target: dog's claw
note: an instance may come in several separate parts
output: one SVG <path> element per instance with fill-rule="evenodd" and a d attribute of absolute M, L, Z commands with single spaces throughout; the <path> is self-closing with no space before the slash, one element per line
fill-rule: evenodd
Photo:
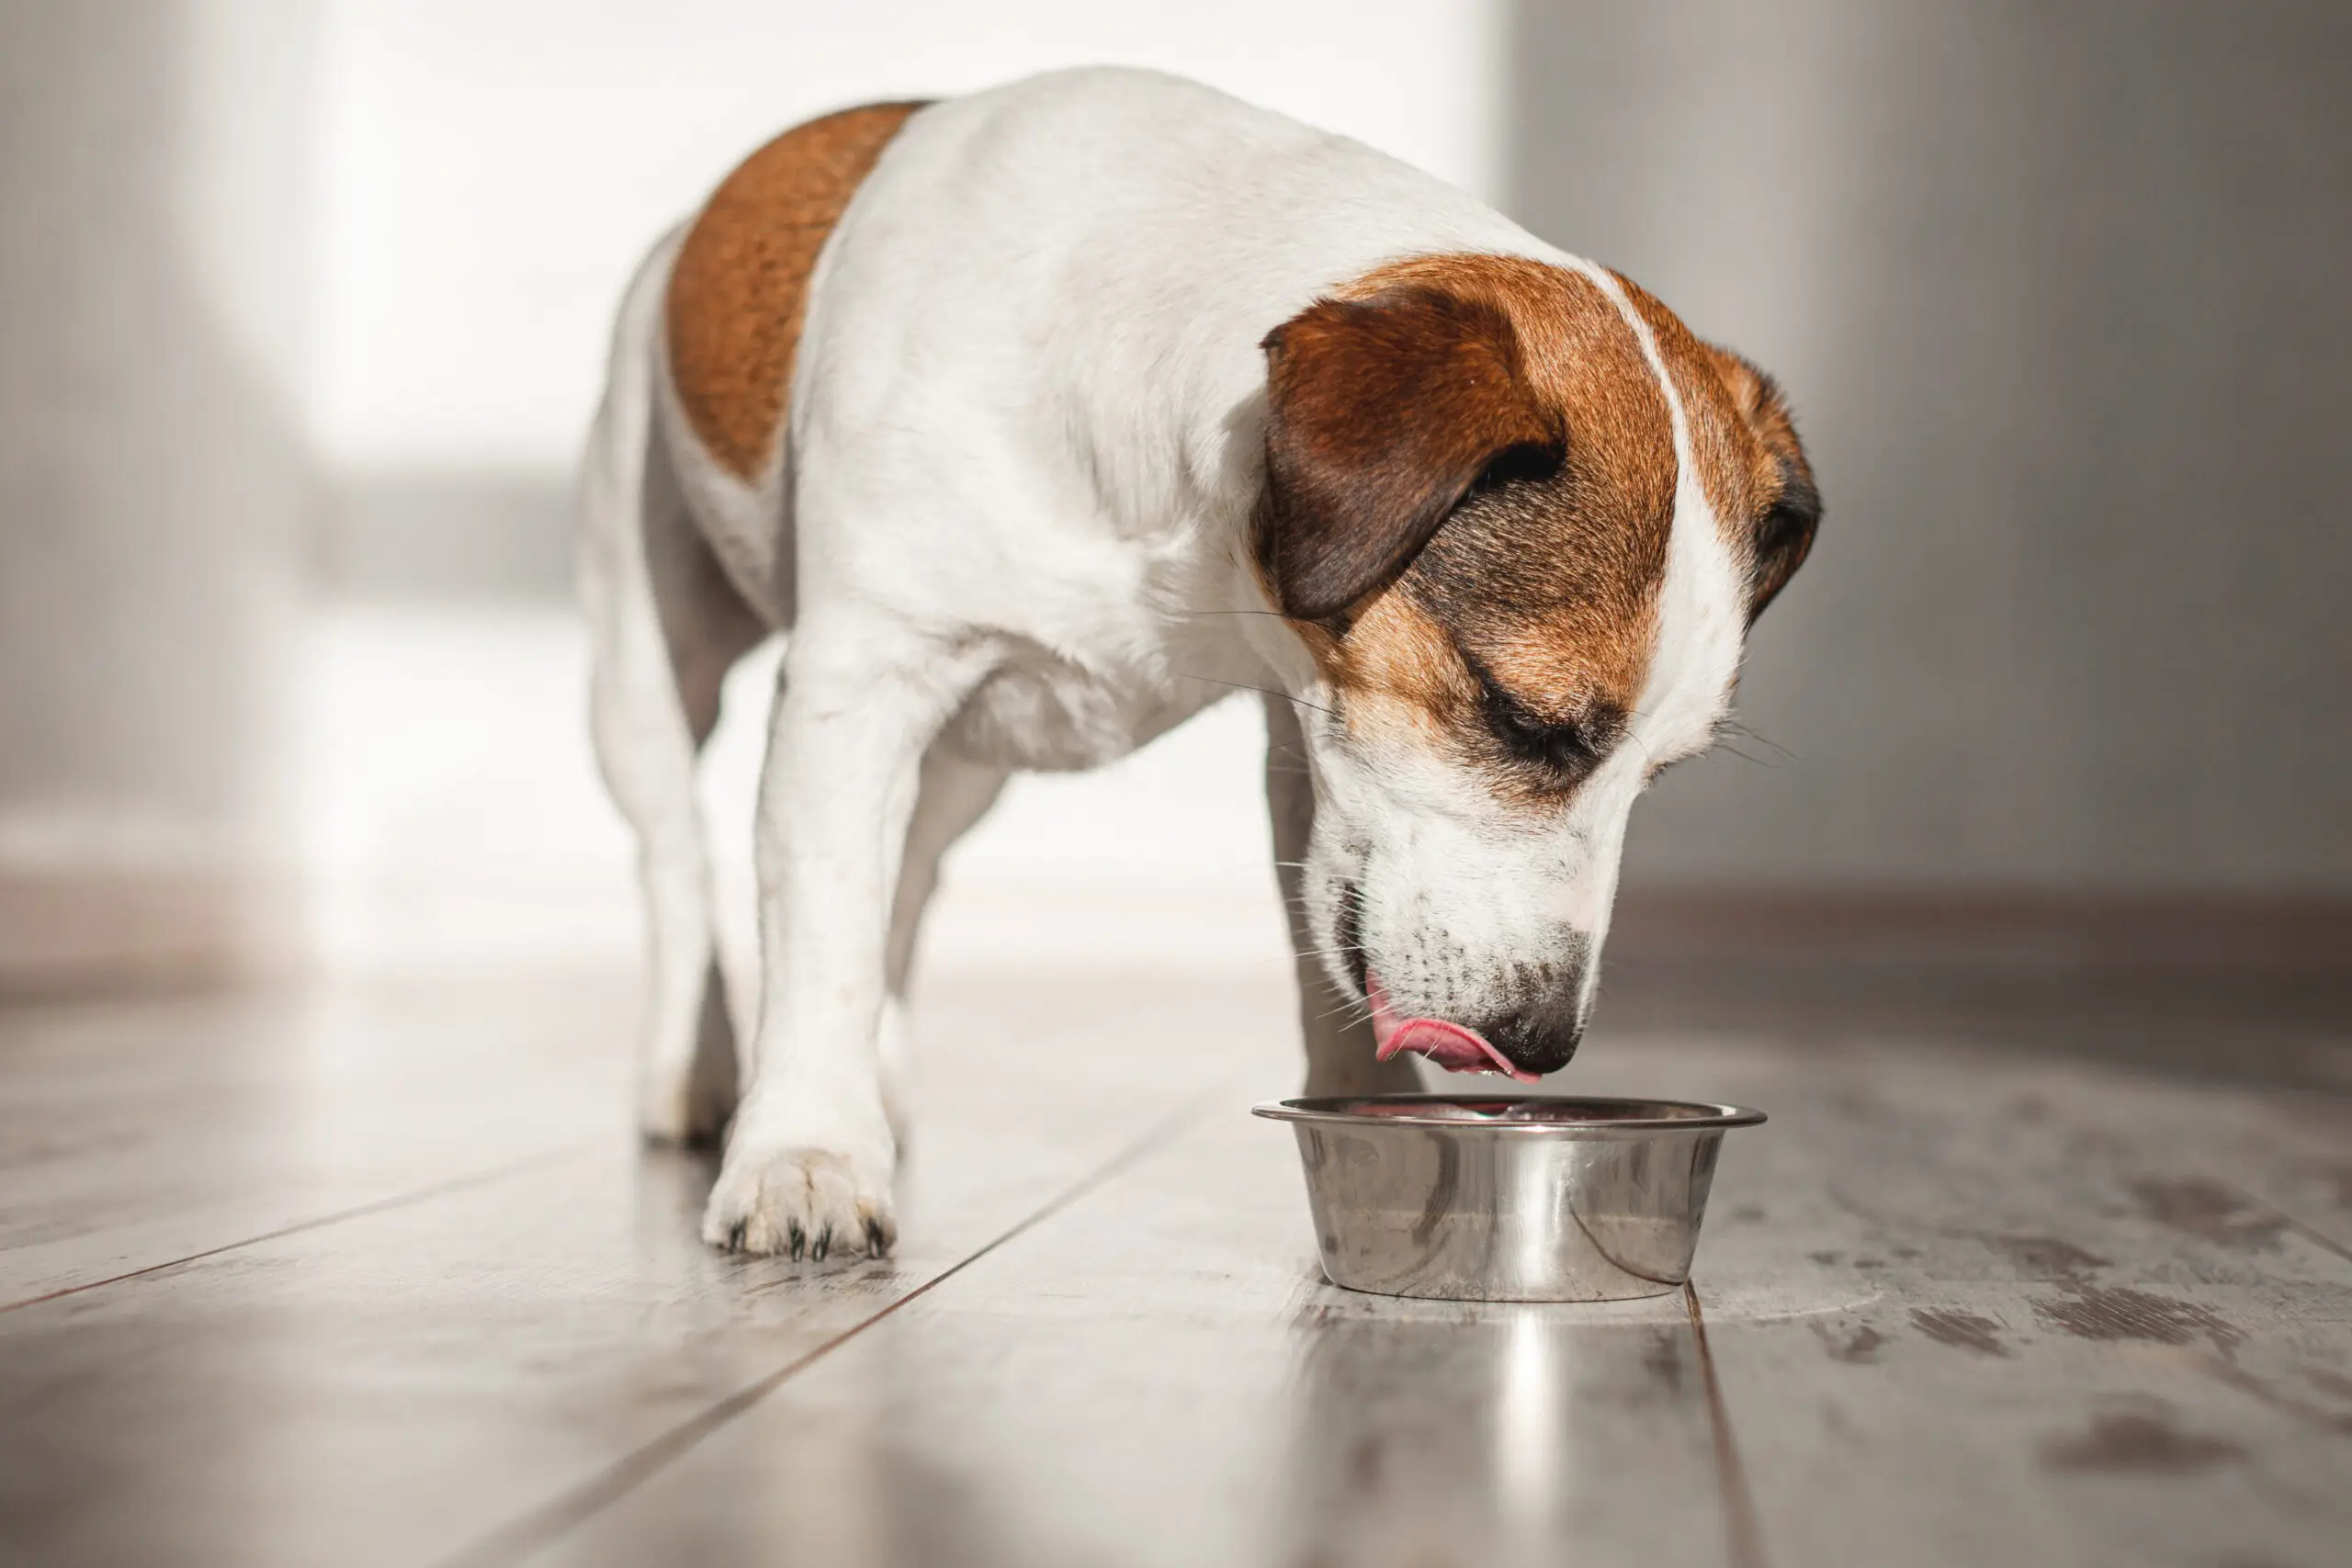
<path fill-rule="evenodd" d="M 825 1149 L 795 1145 L 763 1159 L 741 1144 L 731 1150 L 706 1208 L 703 1235 L 717 1247 L 833 1266 L 870 1251 L 877 1257 L 888 1250 L 894 1236 L 888 1197 L 888 1150 L 885 1145 L 870 1160 Z"/>

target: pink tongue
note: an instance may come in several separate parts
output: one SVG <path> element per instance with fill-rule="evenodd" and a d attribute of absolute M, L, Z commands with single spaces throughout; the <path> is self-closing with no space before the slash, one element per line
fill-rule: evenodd
<path fill-rule="evenodd" d="M 1377 1059 L 1386 1061 L 1405 1051 L 1421 1054 L 1450 1071 L 1500 1074 L 1523 1082 L 1536 1082 L 1536 1076 L 1516 1066 L 1495 1047 L 1476 1032 L 1449 1021 L 1426 1018 L 1398 1019 L 1375 975 L 1366 970 L 1366 987 L 1372 1007 Z"/>

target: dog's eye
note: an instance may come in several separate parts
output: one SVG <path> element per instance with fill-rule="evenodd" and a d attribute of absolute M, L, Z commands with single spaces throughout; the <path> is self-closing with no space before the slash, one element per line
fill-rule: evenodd
<path fill-rule="evenodd" d="M 1507 448 L 1490 458 L 1471 487 L 1474 492 L 1487 492 L 1518 482 L 1549 479 L 1560 471 L 1564 456 L 1557 446 L 1523 444 Z"/>
<path fill-rule="evenodd" d="M 1587 724 L 1552 722 L 1532 712 L 1484 671 L 1479 671 L 1483 712 L 1489 729 L 1514 758 L 1575 778 L 1590 771 L 1600 761 L 1602 748 L 1597 737 Z"/>

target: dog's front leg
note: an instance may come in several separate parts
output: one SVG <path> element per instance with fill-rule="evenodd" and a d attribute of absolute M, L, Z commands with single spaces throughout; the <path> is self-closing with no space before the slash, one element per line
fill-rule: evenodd
<path fill-rule="evenodd" d="M 749 1087 L 704 1219 L 705 1240 L 732 1249 L 822 1258 L 886 1253 L 896 1235 L 890 1196 L 897 1156 L 883 1094 L 876 1032 L 885 993 L 890 909 L 926 747 L 978 677 L 950 656 L 867 620 L 804 618 L 790 645 L 762 780 L 756 836 L 764 981 Z"/>
<path fill-rule="evenodd" d="M 1337 989 L 1320 959 L 1303 896 L 1305 862 L 1311 844 L 1316 802 L 1306 744 L 1295 707 L 1287 698 L 1269 694 L 1265 700 L 1269 739 L 1265 778 L 1278 884 L 1285 906 L 1295 955 L 1302 1025 L 1308 1065 L 1305 1092 L 1313 1096 L 1344 1096 L 1415 1091 L 1421 1087 L 1410 1063 L 1401 1057 L 1380 1062 L 1366 1007 Z"/>

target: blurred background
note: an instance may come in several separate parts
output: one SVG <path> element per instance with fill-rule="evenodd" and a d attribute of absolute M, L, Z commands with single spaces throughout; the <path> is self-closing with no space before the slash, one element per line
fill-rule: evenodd
<path fill-rule="evenodd" d="M 2352 11 L 2337 4 L 1849 0 L 1620 6 L 1496 0 L 1199 0 L 1183 7 L 1055 0 L 851 6 L 711 0 L 0 0 L 0 987 L 16 993 L 241 975 L 392 976 L 633 963 L 638 938 L 629 847 L 594 778 L 584 730 L 585 641 L 569 605 L 568 490 L 619 288 L 647 245 L 751 148 L 787 123 L 861 99 L 956 93 L 1051 65 L 1157 64 L 1369 141 L 1489 198 L 1544 237 L 1624 270 L 1787 385 L 1828 502 L 1818 550 L 1754 637 L 1736 750 L 1680 771 L 1637 812 L 1613 966 L 1633 1010 L 1795 960 L 1943 965 L 1951 982 L 2107 964 L 2312 983 L 2352 957 L 2352 526 L 2351 355 Z M 1102 776 L 1025 780 L 952 863 L 932 960 L 978 967 L 1284 964 L 1258 791 L 1259 716 L 1236 703 Z M 717 818 L 744 843 L 766 670 L 745 671 L 710 769 Z"/>

